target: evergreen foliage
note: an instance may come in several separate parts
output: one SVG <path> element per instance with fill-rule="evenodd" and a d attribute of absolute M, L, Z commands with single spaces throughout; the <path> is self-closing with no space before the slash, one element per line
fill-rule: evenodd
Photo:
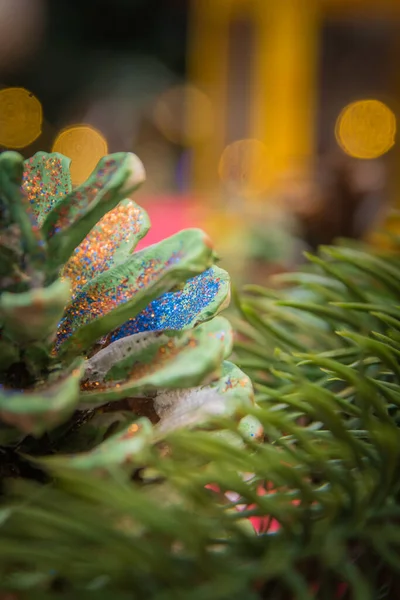
<path fill-rule="evenodd" d="M 242 394 L 234 395 L 233 409 L 198 415 L 197 408 L 204 403 L 216 407 L 215 387 L 197 390 L 199 400 L 177 418 L 156 429 L 145 417 L 119 429 L 126 413 L 104 412 L 75 423 L 76 452 L 71 431 L 62 454 L 45 457 L 26 448 L 23 457 L 18 446 L 5 450 L 19 455 L 34 472 L 48 476 L 43 483 L 34 474 L 5 481 L 0 518 L 0 587 L 22 598 L 176 599 L 323 599 L 350 598 L 368 600 L 399 597 L 400 542 L 399 515 L 400 438 L 398 425 L 400 400 L 400 267 L 398 254 L 347 245 L 323 248 L 304 271 L 279 277 L 284 289 L 249 287 L 237 301 L 240 317 L 234 322 L 240 334 L 235 350 L 237 362 L 253 379 L 257 393 L 257 405 L 248 404 L 248 380 L 230 364 L 222 367 L 223 390 L 229 395 L 232 370 Z M 62 433 L 54 429 L 47 434 L 49 447 Z M 90 438 L 92 449 L 82 453 L 82 440 Z M 106 422 L 119 430 L 103 435 Z M 94 431 L 104 439 L 98 446 L 93 440 Z M 191 427 L 176 427 L 177 423 L 190 423 Z M 255 424 L 262 424 L 263 440 Z M 257 534 L 251 524 L 258 517 Z M 39 365 L 36 355 L 28 365 Z M 240 419 L 250 414 L 256 421 Z"/>

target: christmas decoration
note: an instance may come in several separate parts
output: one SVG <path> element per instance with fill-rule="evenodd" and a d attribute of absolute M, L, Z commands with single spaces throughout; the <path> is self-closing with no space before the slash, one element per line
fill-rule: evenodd
<path fill-rule="evenodd" d="M 42 427 L 47 435 L 2 447 L 2 458 L 20 471 L 9 473 L 2 490 L 0 513 L 0 590 L 19 598 L 89 598 L 117 600 L 151 598 L 309 600 L 313 598 L 370 600 L 398 598 L 400 590 L 398 529 L 400 449 L 399 420 L 400 276 L 399 253 L 351 244 L 323 248 L 301 272 L 278 275 L 272 288 L 249 286 L 236 300 L 240 315 L 234 320 L 239 334 L 233 354 L 239 367 L 223 361 L 231 343 L 230 330 L 220 316 L 207 320 L 225 301 L 198 305 L 200 318 L 182 308 L 195 291 L 177 288 L 176 262 L 168 265 L 168 285 L 153 295 L 145 291 L 146 301 L 129 314 L 132 274 L 125 283 L 113 278 L 134 255 L 103 270 L 101 259 L 96 276 L 85 270 L 76 282 L 66 311 L 60 307 L 64 281 L 57 270 L 75 272 L 70 257 L 88 234 L 87 230 L 68 255 L 72 236 L 64 234 L 44 263 L 42 258 L 52 239 L 46 237 L 44 246 L 28 220 L 19 217 L 13 230 L 10 212 L 4 211 L 9 239 L 23 231 L 25 246 L 7 244 L 1 274 L 10 290 L 2 295 L 3 352 L 7 384 L 7 401 L 13 426 L 3 426 L 2 434 Z M 192 243 L 186 251 L 185 276 L 212 292 L 208 273 L 213 253 L 191 235 Z M 76 405 L 82 418 L 61 419 L 59 412 L 71 389 L 78 388 Z M 146 417 L 131 413 L 150 401 L 158 413 L 156 426 Z M 168 240 L 168 252 L 157 254 L 153 246 L 144 251 L 165 263 L 177 247 Z M 115 293 L 100 303 L 96 293 L 113 281 Z M 23 373 L 32 396 L 16 390 L 18 373 Z M 143 271 L 146 290 L 154 290 L 154 262 L 150 273 Z M 58 220 L 49 215 L 43 221 L 39 231 L 46 234 Z M 240 368 L 252 376 L 258 404 L 250 404 L 251 384 Z M 47 414 L 33 411 L 46 398 L 53 410 Z M 178 318 L 182 328 L 151 331 L 161 323 L 176 324 Z M 33 312 L 26 298 L 35 298 L 34 289 L 42 294 Z M 86 291 L 93 295 L 93 321 L 86 316 L 90 305 Z M 44 353 L 52 326 L 59 333 Z M 181 307 L 169 313 L 172 298 L 180 297 Z M 63 375 L 66 388 L 39 388 L 57 383 Z M 18 178 L 9 177 L 8 184 L 20 190 Z M 81 355 L 87 357 L 82 367 L 74 361 Z M 58 212 L 65 215 L 71 203 L 65 203 Z M 52 418 L 65 423 L 52 429 Z M 200 247 L 202 259 L 191 254 Z M 71 220 L 71 235 L 79 228 Z"/>
<path fill-rule="evenodd" d="M 251 386 L 246 377 L 233 365 L 225 360 L 231 352 L 232 334 L 229 323 L 221 317 L 213 318 L 229 301 L 229 276 L 213 264 L 215 258 L 209 238 L 200 230 L 185 230 L 139 252 L 132 252 L 150 227 L 148 215 L 129 198 L 144 179 L 144 168 L 134 154 L 116 154 L 104 157 L 86 183 L 72 189 L 69 173 L 69 159 L 59 154 L 39 153 L 24 162 L 18 153 L 6 152 L 0 156 L 1 244 L 2 262 L 0 308 L 1 337 L 0 344 L 0 444 L 20 443 L 19 451 L 23 452 L 25 436 L 38 438 L 69 421 L 77 410 L 83 410 L 85 420 L 104 404 L 130 398 L 132 411 L 137 415 L 135 399 L 161 408 L 166 403 L 180 414 L 179 423 L 189 422 L 194 425 L 205 422 L 216 408 L 199 405 L 199 398 L 211 394 L 223 414 L 233 414 L 242 401 L 251 405 Z"/>

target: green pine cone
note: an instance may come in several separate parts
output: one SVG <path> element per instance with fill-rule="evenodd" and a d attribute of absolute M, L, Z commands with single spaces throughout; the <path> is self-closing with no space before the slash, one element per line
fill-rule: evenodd
<path fill-rule="evenodd" d="M 49 486 L 39 486 L 20 480 L 9 486 L 0 516 L 0 583 L 19 598 L 76 598 L 150 599 L 185 598 L 202 600 L 263 599 L 298 600 L 324 599 L 391 600 L 399 597 L 400 575 L 399 513 L 400 423 L 400 253 L 381 255 L 370 248 L 346 247 L 322 248 L 321 255 L 309 258 L 315 267 L 279 278 L 284 290 L 249 287 L 238 302 L 242 317 L 237 324 L 242 338 L 235 343 L 238 364 L 254 378 L 258 404 L 248 411 L 264 428 L 264 439 L 255 444 L 255 436 L 231 418 L 221 418 L 219 431 L 176 428 L 177 423 L 203 422 L 203 412 L 207 404 L 224 417 L 222 398 L 232 391 L 233 406 L 237 403 L 235 378 L 248 395 L 248 381 L 238 368 L 224 362 L 222 378 L 196 391 L 189 419 L 177 400 L 186 390 L 163 390 L 154 400 L 163 419 L 156 448 L 150 445 L 155 433 L 146 419 L 138 420 L 127 430 L 117 432 L 93 450 L 69 458 L 51 457 L 45 461 L 54 478 Z M 125 337 L 90 357 L 85 372 L 85 404 L 92 406 L 120 395 L 113 377 L 121 377 L 122 387 L 132 386 L 136 394 L 146 390 L 150 376 L 164 382 L 163 370 L 141 371 L 135 382 L 124 380 L 133 353 L 145 364 L 159 363 L 145 333 L 134 350 Z M 125 471 L 113 467 L 127 461 L 136 470 L 133 482 Z M 97 414 L 91 423 L 100 429 L 107 424 L 107 414 Z M 102 474 L 106 468 L 112 479 L 87 474 L 88 467 Z M 176 344 L 184 344 L 190 331 L 182 330 Z M 170 333 L 163 333 L 167 351 Z M 106 383 L 97 391 L 99 377 Z M 214 331 L 211 319 L 206 335 Z"/>
<path fill-rule="evenodd" d="M 130 199 L 132 193 L 145 179 L 144 167 L 136 155 L 120 153 L 104 157 L 84 185 L 72 189 L 69 173 L 69 160 L 61 155 L 40 152 L 26 161 L 16 152 L 4 152 L 0 157 L 1 258 L 0 283 L 0 445 L 29 436 L 39 437 L 68 421 L 77 410 L 94 410 L 105 404 L 129 398 L 144 399 L 158 407 L 157 397 L 173 390 L 179 391 L 180 411 L 188 415 L 175 424 L 205 425 L 212 416 L 212 411 L 198 412 L 198 390 L 210 388 L 223 401 L 224 413 L 235 414 L 240 404 L 252 403 L 251 384 L 236 367 L 224 362 L 231 352 L 232 334 L 229 322 L 215 315 L 229 303 L 230 285 L 228 274 L 212 264 L 215 256 L 208 237 L 200 229 L 185 230 L 157 244 L 134 253 L 135 247 L 151 226 L 146 212 Z M 228 376 L 234 384 L 225 395 L 222 383 Z"/>

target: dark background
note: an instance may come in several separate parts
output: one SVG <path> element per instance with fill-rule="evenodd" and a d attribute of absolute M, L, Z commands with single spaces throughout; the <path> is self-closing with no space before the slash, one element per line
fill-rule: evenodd
<path fill-rule="evenodd" d="M 41 100 L 46 118 L 57 125 L 74 100 L 79 100 L 90 79 L 98 79 L 105 88 L 112 83 L 101 79 L 102 64 L 110 66 L 132 56 L 144 56 L 157 59 L 179 78 L 185 75 L 185 54 L 188 16 L 188 1 L 182 0 L 46 0 L 47 21 L 44 35 L 35 53 L 16 69 L 3 73 L 2 84 L 8 86 L 22 86 L 28 88 Z"/>

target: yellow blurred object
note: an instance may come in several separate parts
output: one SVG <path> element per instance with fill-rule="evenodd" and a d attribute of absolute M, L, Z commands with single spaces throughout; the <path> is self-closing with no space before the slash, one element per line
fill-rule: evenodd
<path fill-rule="evenodd" d="M 261 193 L 267 188 L 269 179 L 269 159 L 267 147 L 261 141 L 254 139 L 247 139 L 237 141 L 227 146 L 223 152 L 219 162 L 219 167 L 218 171 L 220 179 L 225 185 L 228 190 L 246 197 L 257 195 Z"/>
<path fill-rule="evenodd" d="M 154 111 L 154 119 L 157 126 L 164 136 L 171 142 L 185 145 L 202 141 L 211 135 L 213 126 L 213 114 L 211 102 L 205 93 L 191 85 L 176 86 L 164 92 L 157 100 Z M 196 114 L 196 119 L 189 119 L 190 114 Z"/>
<path fill-rule="evenodd" d="M 337 120 L 335 131 L 337 141 L 341 148 L 349 155 L 355 158 L 364 159 L 375 159 L 389 151 L 395 142 L 396 126 L 396 118 L 393 112 L 383 103 L 377 100 L 362 100 L 352 103 L 344 108 Z"/>
<path fill-rule="evenodd" d="M 192 0 L 192 13 L 189 46 L 188 68 L 192 82 L 206 92 L 212 103 L 215 116 L 212 143 L 193 143 L 192 183 L 195 190 L 214 191 L 218 186 L 218 166 L 220 157 L 227 144 L 242 139 L 257 139 L 265 145 L 269 155 L 268 176 L 270 185 L 294 164 L 306 167 L 314 153 L 315 139 L 314 130 L 317 74 L 318 70 L 319 0 Z M 190 120 L 195 123 L 199 116 L 191 110 Z"/>
<path fill-rule="evenodd" d="M 319 60 L 322 50 L 323 28 L 333 22 L 359 21 L 360 25 L 372 18 L 398 20 L 400 16 L 400 0 L 292 0 L 191 0 L 192 5 L 189 37 L 188 69 L 192 83 L 206 92 L 211 101 L 215 116 L 212 143 L 193 143 L 192 186 L 197 191 L 215 193 L 219 186 L 217 167 L 222 152 L 228 144 L 238 139 L 257 138 L 267 146 L 270 158 L 269 173 L 272 185 L 294 166 L 304 169 L 312 168 L 316 150 L 316 136 L 319 75 Z M 378 143 L 369 140 L 369 152 L 380 150 Z M 196 123 L 199 117 L 193 109 L 189 118 Z"/>
<path fill-rule="evenodd" d="M 31 144 L 40 136 L 42 129 L 42 106 L 38 99 L 30 92 L 23 88 L 13 87 L 0 90 L 0 144 L 6 148 L 19 149 L 23 148 Z"/>
<path fill-rule="evenodd" d="M 53 145 L 52 151 L 63 154 L 71 159 L 70 173 L 73 185 L 78 185 L 85 181 L 93 171 L 100 159 L 108 154 L 108 148 L 107 141 L 99 131 L 90 126 L 84 125 L 77 125 L 65 129 L 58 135 Z"/>
<path fill-rule="evenodd" d="M 366 242 L 382 251 L 399 253 L 400 229 L 400 214 L 398 210 L 394 210 L 387 214 L 385 219 L 381 222 L 379 227 L 370 232 L 366 237 Z"/>

